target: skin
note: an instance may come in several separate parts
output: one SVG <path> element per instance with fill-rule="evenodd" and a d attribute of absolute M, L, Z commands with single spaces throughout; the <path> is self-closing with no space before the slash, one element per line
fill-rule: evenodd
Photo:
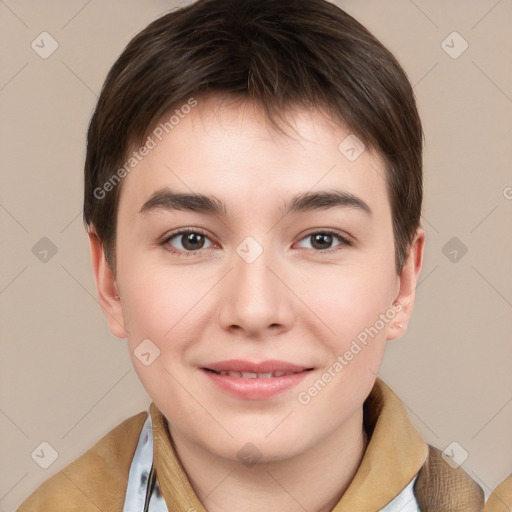
<path fill-rule="evenodd" d="M 362 406 L 375 381 L 387 341 L 403 336 L 413 308 L 416 282 L 421 268 L 425 235 L 420 227 L 411 245 L 408 260 L 400 276 L 395 273 L 391 210 L 385 186 L 383 160 L 368 148 L 352 163 L 337 148 L 351 131 L 328 120 L 321 112 L 291 109 L 288 117 L 295 131 L 290 138 L 273 130 L 257 105 L 239 100 L 225 103 L 205 98 L 124 179 L 118 212 L 116 276 L 111 273 L 93 226 L 89 233 L 92 263 L 100 302 L 114 336 L 127 339 L 134 368 L 153 401 L 166 417 L 177 452 L 195 491 L 209 512 L 232 510 L 329 511 L 337 503 L 356 472 L 364 453 L 364 440 Z M 212 384 L 200 368 L 208 363 L 229 359 L 262 360 L 278 359 L 314 368 L 297 387 L 266 400 L 246 400 L 229 395 Z M 214 195 L 226 203 L 228 216 L 222 217 L 187 211 L 138 212 L 154 191 L 166 186 L 185 193 L 193 192 Z M 404 307 L 306 406 L 298 402 L 297 393 L 308 389 L 350 346 L 357 334 L 374 324 L 379 315 L 398 303 Z M 372 215 L 352 206 L 280 215 L 283 201 L 298 193 L 339 188 L 363 199 L 372 210 Z M 264 251 L 253 263 L 247 263 L 235 250 L 247 236 L 254 236 Z M 149 338 L 161 353 L 149 367 L 142 364 L 133 353 L 142 340 Z M 159 244 L 180 228 L 199 229 L 208 237 L 188 250 L 183 235 Z M 246 467 L 236 455 L 247 442 L 254 443 L 262 457 L 254 466 Z M 334 237 L 320 246 L 310 235 L 333 229 L 354 242 L 347 246 Z M 182 251 L 181 255 L 171 253 L 169 247 Z"/>

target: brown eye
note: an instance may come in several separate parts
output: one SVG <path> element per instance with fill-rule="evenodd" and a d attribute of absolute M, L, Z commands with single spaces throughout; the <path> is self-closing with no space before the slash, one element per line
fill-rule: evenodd
<path fill-rule="evenodd" d="M 320 231 L 309 234 L 300 241 L 310 240 L 311 248 L 318 252 L 330 252 L 331 250 L 335 250 L 344 246 L 348 246 L 352 245 L 350 241 L 339 233 L 335 232 L 327 231 Z M 338 241 L 339 243 L 332 247 L 333 242 Z"/>
<path fill-rule="evenodd" d="M 190 250 L 195 250 L 203 248 L 205 238 L 203 235 L 195 233 L 190 233 L 188 234 L 184 234 L 180 235 L 182 244 L 185 249 Z"/>
<path fill-rule="evenodd" d="M 205 248 L 210 248 L 205 246 L 205 242 L 209 240 L 207 236 L 201 232 L 190 230 L 183 230 L 172 234 L 163 241 L 162 245 L 168 247 L 171 252 L 182 253 L 187 253 L 196 252 Z"/>
<path fill-rule="evenodd" d="M 333 239 L 333 235 L 321 233 L 319 234 L 310 235 L 312 242 L 312 244 L 313 248 L 321 250 L 324 249 L 328 249 L 332 243 Z"/>

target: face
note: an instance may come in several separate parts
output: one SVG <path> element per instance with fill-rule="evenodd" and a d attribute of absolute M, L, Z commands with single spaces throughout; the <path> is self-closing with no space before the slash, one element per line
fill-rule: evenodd
<path fill-rule="evenodd" d="M 403 274 L 396 275 L 391 211 L 384 179 L 384 162 L 367 148 L 354 160 L 351 145 L 350 131 L 328 121 L 321 113 L 296 109 L 288 115 L 295 131 L 289 137 L 272 129 L 257 106 L 247 103 L 221 104 L 211 99 L 200 102 L 162 138 L 124 179 L 118 214 L 115 279 L 108 271 L 97 239 L 91 234 L 91 247 L 100 300 L 114 335 L 127 338 L 135 370 L 150 396 L 169 421 L 170 432 L 215 455 L 235 460 L 247 441 L 254 444 L 263 458 L 275 460 L 291 458 L 336 435 L 358 413 L 374 382 L 387 341 L 402 335 L 412 308 L 415 280 L 421 266 L 423 234 L 420 230 Z M 189 194 L 206 196 L 191 201 Z"/>

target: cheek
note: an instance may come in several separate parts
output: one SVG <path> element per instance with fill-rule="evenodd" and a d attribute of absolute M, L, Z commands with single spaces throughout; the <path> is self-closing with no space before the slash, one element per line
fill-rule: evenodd
<path fill-rule="evenodd" d="M 395 312 L 392 307 L 392 293 L 394 281 L 393 266 L 380 273 L 367 267 L 363 273 L 354 269 L 331 273 L 329 279 L 324 279 L 325 293 L 316 294 L 315 310 L 325 327 L 321 327 L 323 335 L 318 333 L 319 321 L 313 321 L 309 329 L 316 327 L 316 332 L 328 354 L 318 379 L 328 379 L 327 385 L 311 383 L 314 388 L 322 389 L 317 398 L 305 397 L 311 400 L 310 415 L 325 419 L 326 423 L 322 428 L 334 428 L 362 403 L 371 389 L 383 358 L 386 345 L 386 332 Z M 333 402 L 341 404 L 336 413 L 332 409 Z M 326 416 L 325 409 L 332 411 Z"/>
<path fill-rule="evenodd" d="M 180 396 L 180 387 L 176 382 L 183 381 L 182 369 L 191 334 L 186 331 L 193 316 L 192 302 L 197 302 L 197 297 L 185 298 L 180 286 L 172 276 L 168 277 L 150 267 L 142 265 L 140 273 L 135 271 L 124 278 L 122 291 L 126 298 L 123 305 L 123 314 L 128 326 L 128 343 L 133 365 L 142 383 L 149 394 L 159 405 L 166 395 Z M 150 354 L 148 364 L 143 361 L 146 353 Z"/>
<path fill-rule="evenodd" d="M 191 266 L 187 269 L 153 264 L 149 262 L 137 262 L 134 257 L 131 271 L 123 276 L 121 291 L 125 299 L 123 303 L 123 313 L 129 333 L 128 340 L 132 353 L 143 339 L 149 339 L 157 346 L 161 353 L 159 362 L 167 368 L 176 368 L 186 350 L 197 340 L 201 327 L 208 318 L 203 308 L 208 299 L 208 292 L 216 282 L 206 276 L 200 277 Z"/>
<path fill-rule="evenodd" d="M 137 344 L 143 339 L 149 338 L 162 351 L 162 355 L 169 350 L 169 346 L 173 347 L 174 352 L 179 350 L 180 341 L 183 337 L 182 329 L 185 324 L 184 317 L 186 313 L 188 301 L 175 288 L 165 286 L 161 279 L 152 281 L 148 279 L 140 283 L 134 282 L 134 287 L 130 294 L 123 312 L 128 323 L 129 337 L 130 346 L 134 349 Z"/>
<path fill-rule="evenodd" d="M 143 339 L 148 338 L 157 340 L 173 326 L 173 318 L 168 315 L 174 308 L 165 306 L 180 304 L 180 287 L 173 285 L 162 271 L 143 258 L 137 251 L 127 251 L 128 244 L 126 239 L 119 237 L 118 278 L 118 283 L 122 300 L 124 321 L 129 332 L 128 337 L 132 348 Z"/>
<path fill-rule="evenodd" d="M 324 325 L 326 335 L 331 339 L 334 346 L 341 349 L 366 328 L 373 326 L 381 313 L 385 313 L 392 304 L 392 294 L 396 279 L 391 262 L 387 269 L 376 269 L 369 266 L 331 267 L 322 273 L 312 273 L 311 277 L 301 283 L 305 305 L 306 303 L 314 314 L 312 322 L 318 322 L 319 318 Z M 383 330 L 379 322 L 378 327 Z"/>

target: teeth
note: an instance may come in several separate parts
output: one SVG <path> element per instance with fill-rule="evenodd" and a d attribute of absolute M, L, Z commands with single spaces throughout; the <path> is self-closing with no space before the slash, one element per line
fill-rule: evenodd
<path fill-rule="evenodd" d="M 240 378 L 251 379 L 259 378 L 266 379 L 274 377 L 279 377 L 287 375 L 291 375 L 296 372 L 285 372 L 283 371 L 263 373 L 244 372 L 228 371 L 221 371 L 217 374 L 228 376 L 227 375 Z"/>

